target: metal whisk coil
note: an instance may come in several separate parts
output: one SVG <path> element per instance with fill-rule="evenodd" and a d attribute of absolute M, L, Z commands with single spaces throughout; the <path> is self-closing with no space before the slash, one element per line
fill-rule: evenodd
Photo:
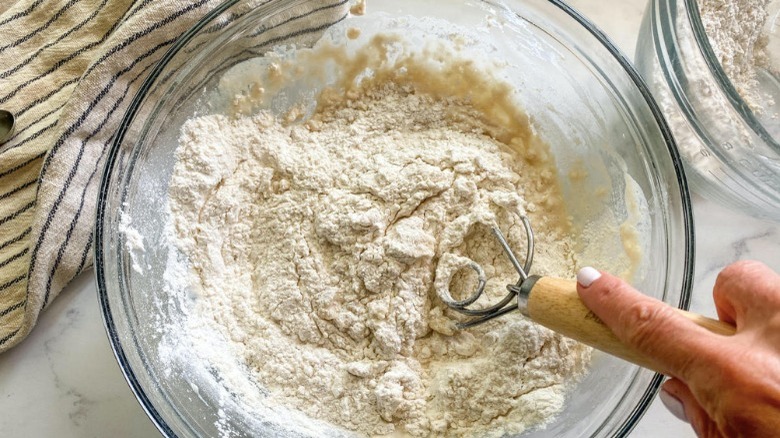
<path fill-rule="evenodd" d="M 527 216 L 520 216 L 527 238 L 527 243 L 525 261 L 521 264 L 510 247 L 503 233 L 495 226 L 491 227 L 491 231 L 500 244 L 504 252 L 519 275 L 519 279 L 515 284 L 507 285 L 508 294 L 497 303 L 486 308 L 476 309 L 468 308 L 482 296 L 487 282 L 484 270 L 478 263 L 472 261 L 467 265 L 477 273 L 477 286 L 474 292 L 468 297 L 462 300 L 455 300 L 447 289 L 437 291 L 440 299 L 450 308 L 462 314 L 475 317 L 468 321 L 455 324 L 459 329 L 463 329 L 474 326 L 516 310 L 518 306 L 516 298 L 523 283 L 529 279 L 529 273 L 533 263 L 534 247 L 534 234 Z"/>

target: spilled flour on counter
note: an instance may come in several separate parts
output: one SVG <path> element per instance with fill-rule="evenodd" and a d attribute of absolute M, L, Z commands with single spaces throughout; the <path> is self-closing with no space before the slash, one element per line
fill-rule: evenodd
<path fill-rule="evenodd" d="M 486 95 L 461 98 L 446 86 L 485 78 L 468 63 L 445 68 L 447 82 L 409 60 L 404 67 L 368 78 L 347 90 L 328 89 L 320 95 L 316 112 L 303 123 L 294 117 L 278 119 L 266 112 L 233 118 L 213 114 L 189 120 L 183 127 L 169 197 L 178 248 L 189 257 L 189 279 L 198 296 L 196 314 L 188 319 L 194 331 L 207 325 L 222 334 L 253 380 L 269 394 L 263 403 L 294 408 L 309 416 L 366 435 L 465 436 L 513 433 L 543 425 L 562 409 L 567 388 L 587 370 L 591 350 L 515 315 L 464 331 L 456 330 L 453 322 L 462 318 L 444 307 L 434 289 L 439 261 L 462 256 L 481 264 L 489 279 L 485 301 L 492 303 L 506 294 L 505 285 L 517 282 L 517 274 L 489 230 L 496 223 L 519 254 L 525 250 L 525 235 L 518 214 L 528 214 L 536 232 L 535 273 L 574 277 L 573 243 L 547 147 L 536 138 L 526 118 L 486 116 L 485 107 L 512 112 L 492 87 L 474 83 Z M 468 294 L 475 283 L 468 270 L 447 273 L 444 265 L 439 275 L 453 276 L 451 289 L 456 297 Z"/>

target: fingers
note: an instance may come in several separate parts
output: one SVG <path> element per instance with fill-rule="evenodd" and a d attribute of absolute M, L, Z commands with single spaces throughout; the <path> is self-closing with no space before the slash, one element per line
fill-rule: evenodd
<path fill-rule="evenodd" d="M 679 395 L 673 395 L 662 387 L 661 391 L 659 393 L 659 398 L 670 413 L 683 422 L 690 423 L 687 412 L 691 412 L 694 410 L 690 405 L 686 410 L 684 403 Z M 699 409 L 699 406 L 695 407 Z"/>
<path fill-rule="evenodd" d="M 714 335 L 677 313 L 675 309 L 655 299 L 640 293 L 618 278 L 606 273 L 601 273 L 591 268 L 583 268 L 578 275 L 578 293 L 584 304 L 610 328 L 620 340 L 657 364 L 656 369 L 668 375 L 685 379 L 690 376 L 717 351 L 717 339 Z"/>
<path fill-rule="evenodd" d="M 735 326 L 738 331 L 743 326 L 744 317 L 742 313 L 737 318 L 737 312 L 733 302 L 726 294 L 717 295 L 714 288 L 713 293 L 713 298 L 716 308 L 718 319 Z M 737 321 L 739 318 L 739 324 Z"/>
<path fill-rule="evenodd" d="M 780 311 L 780 276 L 765 265 L 756 261 L 741 261 L 732 264 L 723 269 L 718 276 L 713 291 L 713 296 L 720 319 L 736 325 L 739 331 L 748 321 L 762 323 Z"/>
<path fill-rule="evenodd" d="M 722 436 L 716 424 L 698 402 L 686 384 L 677 379 L 673 378 L 665 382 L 662 387 L 659 397 L 668 410 L 678 418 L 691 424 L 699 437 L 717 437 Z"/>

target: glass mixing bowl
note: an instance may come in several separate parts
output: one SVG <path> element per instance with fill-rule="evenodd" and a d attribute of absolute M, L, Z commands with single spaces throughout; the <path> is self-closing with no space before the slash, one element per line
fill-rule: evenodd
<path fill-rule="evenodd" d="M 247 411 L 240 398 L 222 389 L 219 375 L 195 357 L 177 361 L 170 349 L 188 350 L 187 334 L 173 332 L 197 297 L 172 298 L 166 265 L 184 257 L 169 245 L 165 234 L 167 195 L 180 128 L 190 116 L 223 112 L 230 99 L 219 92 L 231 70 L 245 60 L 262 61 L 274 44 L 291 42 L 281 36 L 292 34 L 297 47 L 310 47 L 325 33 L 343 36 L 348 26 L 358 26 L 365 32 L 417 32 L 430 39 L 443 36 L 427 29 L 444 28 L 447 35 L 474 32 L 484 45 L 463 49 L 501 62 L 493 64 L 515 88 L 513 98 L 527 110 L 536 133 L 550 145 L 560 177 L 563 195 L 578 234 L 579 258 L 615 270 L 629 259 L 635 261 L 632 283 L 641 290 L 681 309 L 688 306 L 694 263 L 691 206 L 680 159 L 670 133 L 649 91 L 628 61 L 600 31 L 561 1 L 531 0 L 498 2 L 393 0 L 371 1 L 365 16 L 347 16 L 345 1 L 326 9 L 321 2 L 301 0 L 271 1 L 257 8 L 247 1 L 231 0 L 218 7 L 178 40 L 149 75 L 126 114 L 109 153 L 99 195 L 95 236 L 95 263 L 100 301 L 110 342 L 129 385 L 152 420 L 165 436 L 335 436 L 337 432 L 298 428 L 294 415 L 281 422 Z M 543 429 L 528 430 L 521 436 L 626 436 L 654 398 L 662 376 L 596 351 L 588 374 L 569 389 L 564 409 Z M 631 252 L 612 226 L 630 222 L 637 231 Z M 307 5 L 332 26 L 305 27 L 300 10 Z M 235 76 L 227 84 L 235 90 L 245 86 Z"/>
<path fill-rule="evenodd" d="M 773 66 L 758 71 L 759 90 L 774 102 L 761 111 L 753 111 L 742 98 L 724 71 L 710 44 L 695 0 L 651 0 L 646 10 L 636 49 L 636 65 L 651 89 L 668 121 L 685 162 L 694 189 L 705 196 L 757 217 L 780 220 L 780 82 L 776 63 L 780 62 L 780 35 L 775 24 L 780 2 L 770 2 L 766 33 L 769 39 L 767 49 Z"/>

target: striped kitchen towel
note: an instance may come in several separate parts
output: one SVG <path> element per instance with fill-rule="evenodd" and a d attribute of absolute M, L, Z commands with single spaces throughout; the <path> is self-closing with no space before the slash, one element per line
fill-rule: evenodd
<path fill-rule="evenodd" d="M 0 0 L 0 108 L 13 112 L 17 118 L 15 135 L 0 147 L 0 353 L 17 344 L 29 334 L 40 314 L 73 278 L 91 265 L 96 194 L 110 140 L 125 110 L 150 69 L 177 37 L 222 2 L 216 0 Z M 349 8 L 347 0 L 319 0 L 307 2 L 312 12 L 299 15 L 289 23 L 291 29 L 319 29 L 345 18 Z M 250 9 L 276 0 L 238 0 L 236 7 L 220 19 L 227 23 Z"/>

